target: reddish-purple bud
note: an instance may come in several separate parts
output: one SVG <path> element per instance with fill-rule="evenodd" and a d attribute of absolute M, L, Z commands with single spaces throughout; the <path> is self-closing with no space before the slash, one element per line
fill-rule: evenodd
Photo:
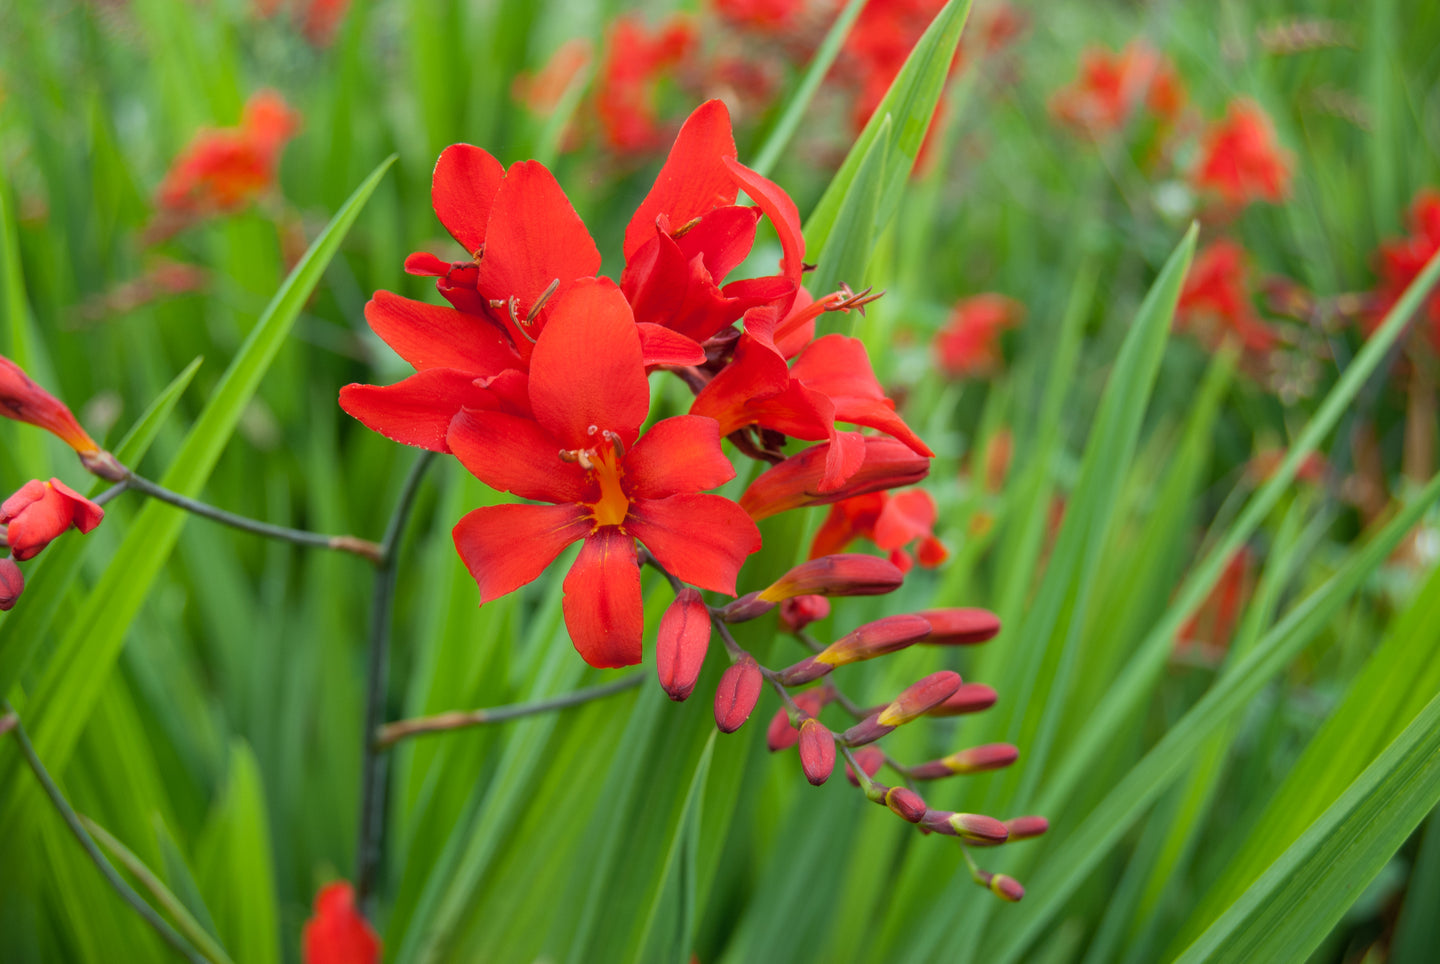
<path fill-rule="evenodd" d="M 720 610 L 720 618 L 727 623 L 735 623 L 744 622 L 761 616 L 775 607 L 775 603 L 760 599 L 760 592 L 751 592 L 733 601 Z"/>
<path fill-rule="evenodd" d="M 782 601 L 780 605 L 779 620 L 786 630 L 793 633 L 799 632 L 811 623 L 828 617 L 831 607 L 829 601 L 825 597 L 816 595 L 803 595 Z"/>
<path fill-rule="evenodd" d="M 893 787 L 885 794 L 885 802 L 888 808 L 903 819 L 911 823 L 919 823 L 923 818 L 927 810 L 926 804 L 918 794 L 906 787 Z"/>
<path fill-rule="evenodd" d="M 870 659 L 900 650 L 922 639 L 930 633 L 929 623 L 919 615 L 906 614 L 885 617 L 859 627 L 835 642 L 813 658 L 833 667 Z"/>
<path fill-rule="evenodd" d="M 963 813 L 954 813 L 949 815 L 949 824 L 956 834 L 971 844 L 994 846 L 1005 842 L 1008 838 L 1008 830 L 1005 824 L 994 818 L 983 815 Z"/>
<path fill-rule="evenodd" d="M 930 459 L 918 454 L 902 443 L 891 438 L 868 436 L 864 438 L 865 451 L 861 467 L 842 484 L 830 491 L 821 490 L 831 448 L 828 442 L 813 446 L 771 468 L 756 479 L 741 497 L 740 505 L 757 521 L 790 509 L 829 504 L 860 495 L 915 484 L 929 473 Z"/>
<path fill-rule="evenodd" d="M 920 826 L 926 830 L 950 836 L 957 836 L 958 832 L 949 819 L 956 814 L 952 812 L 932 810 L 927 809 L 919 822 Z"/>
<path fill-rule="evenodd" d="M 715 699 L 715 715 L 717 727 L 724 733 L 734 733 L 746 722 L 756 706 L 764 681 L 759 665 L 750 655 L 746 655 L 726 669 L 719 682 Z"/>
<path fill-rule="evenodd" d="M 926 715 L 933 717 L 948 717 L 980 712 L 993 706 L 997 698 L 997 693 L 993 688 L 985 684 L 973 683 L 965 683 L 960 686 L 947 700 L 928 711 Z"/>
<path fill-rule="evenodd" d="M 23 591 L 24 585 L 23 573 L 12 557 L 0 558 L 0 611 L 7 611 L 11 609 Z"/>
<path fill-rule="evenodd" d="M 1004 768 L 1014 763 L 1018 756 L 1018 750 L 1014 745 L 1002 743 L 982 745 L 957 752 L 942 759 L 944 763 L 954 774 L 970 774 Z"/>
<path fill-rule="evenodd" d="M 995 895 L 1008 902 L 1019 902 L 1023 897 L 1025 892 L 1023 886 L 1013 878 L 1002 874 L 995 874 L 990 877 L 988 887 Z"/>
<path fill-rule="evenodd" d="M 1020 816 L 1004 822 L 1008 832 L 1008 840 L 1013 841 L 1034 838 L 1042 835 L 1048 831 L 1048 819 L 1042 816 Z"/>
<path fill-rule="evenodd" d="M 805 776 L 812 785 L 819 786 L 827 781 L 834 767 L 836 752 L 834 736 L 823 724 L 812 718 L 804 721 L 800 728 L 798 740 L 798 751 Z"/>
<path fill-rule="evenodd" d="M 944 702 L 961 686 L 961 676 L 953 671 L 940 671 L 926 677 L 908 687 L 893 701 L 881 711 L 877 718 L 879 724 L 891 727 L 897 727 L 911 721 Z"/>
<path fill-rule="evenodd" d="M 656 652 L 656 666 L 661 685 L 672 700 L 683 701 L 692 693 L 702 668 L 711 635 L 711 625 L 708 608 L 697 590 L 686 586 L 680 591 L 663 616 L 657 633 Z"/>
<path fill-rule="evenodd" d="M 795 686 L 810 682 L 825 676 L 832 671 L 833 666 L 819 661 L 818 657 L 811 656 L 781 671 L 779 675 L 780 682 L 786 686 Z"/>
<path fill-rule="evenodd" d="M 843 733 L 840 738 L 843 743 L 851 747 L 858 747 L 872 743 L 893 731 L 895 727 L 882 724 L 878 722 L 879 713 L 874 713 L 852 726 Z"/>
<path fill-rule="evenodd" d="M 782 706 L 772 719 L 767 730 L 767 746 L 773 752 L 793 746 L 798 739 L 798 732 L 791 724 L 788 710 Z M 807 717 L 816 717 L 833 698 L 834 691 L 828 686 L 805 691 L 794 696 L 793 701 Z"/>
<path fill-rule="evenodd" d="M 982 643 L 996 636 L 1002 628 L 998 616 L 986 610 L 974 608 L 946 608 L 922 611 L 921 615 L 933 624 L 933 633 L 923 642 L 933 645 L 958 645 Z"/>
<path fill-rule="evenodd" d="M 842 553 L 822 556 L 795 567 L 759 594 L 761 599 L 777 602 L 802 595 L 843 596 L 877 595 L 892 592 L 902 584 L 905 575 L 889 560 L 864 554 Z"/>
<path fill-rule="evenodd" d="M 884 753 L 877 748 L 867 747 L 858 750 L 852 755 L 867 777 L 873 778 L 884 764 Z M 846 776 L 851 784 L 858 787 L 861 781 L 847 761 L 846 768 Z"/>

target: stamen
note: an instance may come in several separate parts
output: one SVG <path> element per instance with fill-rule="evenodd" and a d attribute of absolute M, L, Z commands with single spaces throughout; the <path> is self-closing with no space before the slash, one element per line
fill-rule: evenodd
<path fill-rule="evenodd" d="M 527 328 L 534 323 L 537 316 L 551 296 L 555 293 L 558 288 L 560 281 L 557 277 L 549 284 L 529 310 L 525 323 Z"/>
<path fill-rule="evenodd" d="M 603 433 L 604 438 L 610 442 L 613 448 L 616 459 L 623 459 L 625 452 L 624 445 L 617 433 L 606 429 Z"/>

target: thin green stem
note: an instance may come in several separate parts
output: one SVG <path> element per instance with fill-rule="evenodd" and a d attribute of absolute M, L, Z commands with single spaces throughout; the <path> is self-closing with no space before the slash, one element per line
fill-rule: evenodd
<path fill-rule="evenodd" d="M 125 901 L 154 929 L 161 939 L 182 956 L 195 964 L 209 964 L 206 959 L 167 922 L 126 882 L 109 862 L 89 834 L 81 820 L 55 783 L 39 758 L 18 715 L 7 701 L 0 700 L 0 707 L 27 763 L 54 807 L 106 880 Z"/>

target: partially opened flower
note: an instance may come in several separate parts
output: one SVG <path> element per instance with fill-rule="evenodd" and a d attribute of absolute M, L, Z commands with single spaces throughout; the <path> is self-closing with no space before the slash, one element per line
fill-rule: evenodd
<path fill-rule="evenodd" d="M 1001 294 L 985 293 L 961 299 L 955 305 L 945 326 L 936 336 L 933 344 L 936 360 L 942 372 L 953 378 L 981 377 L 996 373 L 1004 362 L 1000 348 L 1000 337 L 1003 332 L 1017 326 L 1024 317 L 1024 307 L 1018 302 Z"/>
<path fill-rule="evenodd" d="M 933 529 L 939 513 L 932 497 L 924 489 L 908 489 L 894 494 L 884 491 L 866 494 L 835 503 L 812 541 L 810 556 L 814 558 L 841 551 L 856 539 L 866 538 L 890 553 L 890 560 L 903 572 L 912 568 L 915 560 L 904 547 L 918 541 L 917 552 L 921 566 L 932 568 L 944 562 L 949 552 L 934 536 Z"/>
<path fill-rule="evenodd" d="M 28 377 L 25 371 L 7 357 L 0 356 L 0 416 L 34 425 L 52 433 L 83 457 L 100 453 L 99 447 L 80 425 L 68 407 Z"/>
<path fill-rule="evenodd" d="M 53 478 L 47 482 L 32 479 L 0 505 L 0 523 L 7 526 L 6 537 L 14 559 L 22 561 L 34 557 L 54 539 L 72 527 L 85 534 L 92 530 L 103 520 L 104 512 L 101 507 L 73 490 L 58 479 Z"/>
<path fill-rule="evenodd" d="M 641 660 L 642 612 L 636 539 L 645 545 L 661 565 L 687 584 L 733 594 L 740 564 L 761 545 L 758 531 L 745 512 L 727 498 L 699 493 L 732 479 L 735 471 L 721 451 L 717 424 L 706 418 L 680 416 L 660 421 L 642 436 L 639 431 L 650 404 L 639 335 L 623 295 L 613 283 L 603 279 L 579 284 L 555 304 L 553 315 L 535 344 L 526 388 L 531 418 L 515 411 L 467 409 L 450 427 L 448 445 L 471 472 L 490 486 L 550 505 L 507 505 L 475 509 L 454 528 L 456 547 L 480 589 L 482 605 L 533 580 L 572 542 L 583 540 L 583 546 L 564 583 L 564 616 L 574 645 L 589 664 L 604 667 L 631 665 Z"/>
<path fill-rule="evenodd" d="M 302 938 L 304 964 L 376 964 L 380 961 L 381 943 L 373 928 L 356 909 L 352 886 L 344 881 L 326 885 L 316 896 L 314 914 L 305 924 Z"/>
<path fill-rule="evenodd" d="M 1278 203 L 1289 194 L 1292 163 L 1289 154 L 1280 147 L 1270 120 L 1263 110 L 1251 100 L 1235 100 L 1229 105 L 1225 118 L 1207 131 L 1203 140 L 1200 159 L 1193 173 L 1193 180 L 1198 189 L 1214 192 L 1224 203 L 1232 207 L 1241 207 L 1256 200 Z"/>
<path fill-rule="evenodd" d="M 1254 310 L 1246 273 L 1244 248 L 1229 239 L 1219 239 L 1198 254 L 1186 277 L 1176 308 L 1176 326 L 1193 332 L 1213 349 L 1232 335 L 1250 352 L 1265 352 L 1274 348 L 1280 339 L 1259 317 Z"/>

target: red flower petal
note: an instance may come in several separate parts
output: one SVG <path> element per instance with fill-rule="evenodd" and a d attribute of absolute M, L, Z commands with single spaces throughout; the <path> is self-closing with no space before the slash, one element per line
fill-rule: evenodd
<path fill-rule="evenodd" d="M 83 534 L 93 530 L 103 520 L 104 512 L 101 507 L 56 478 L 51 478 L 50 483 L 51 488 L 64 497 L 69 504 L 69 510 L 73 524 Z"/>
<path fill-rule="evenodd" d="M 681 493 L 692 493 L 717 487 L 734 478 L 735 470 L 721 449 L 718 425 L 712 418 L 684 415 L 664 419 L 653 426 L 636 442 L 623 461 L 627 494 L 636 499 L 661 499 Z"/>
<path fill-rule="evenodd" d="M 443 278 L 451 271 L 452 263 L 444 261 L 434 254 L 423 252 L 417 252 L 409 255 L 404 262 L 404 269 L 407 274 L 419 276 L 430 276 Z"/>
<path fill-rule="evenodd" d="M 584 279 L 556 303 L 551 320 L 538 339 L 531 360 L 530 397 L 537 421 L 568 449 L 589 449 L 599 443 L 598 431 L 616 431 L 627 447 L 634 443 L 638 430 L 648 413 L 649 395 L 639 335 L 622 292 L 609 279 Z"/>
<path fill-rule="evenodd" d="M 882 549 L 889 550 L 900 548 L 915 539 L 933 535 L 933 526 L 938 517 L 938 510 L 931 495 L 923 489 L 911 489 L 897 493 L 889 499 L 875 522 L 872 540 Z"/>
<path fill-rule="evenodd" d="M 641 341 L 643 361 L 647 370 L 659 366 L 691 366 L 703 364 L 706 359 L 703 347 L 694 339 L 657 324 L 637 323 L 637 330 Z"/>
<path fill-rule="evenodd" d="M 504 166 L 484 149 L 467 144 L 455 144 L 446 148 L 438 158 L 432 180 L 432 202 L 436 215 L 452 236 L 472 256 L 486 244 L 487 227 L 496 198 L 505 177 Z"/>
<path fill-rule="evenodd" d="M 799 214 L 794 202 L 780 186 L 734 160 L 725 158 L 724 162 L 731 175 L 772 221 L 781 242 L 783 254 L 780 266 L 783 274 L 798 286 L 803 272 L 804 241 Z"/>
<path fill-rule="evenodd" d="M 398 354 L 417 369 L 448 368 L 488 375 L 519 366 L 521 362 L 502 330 L 487 318 L 413 300 L 382 290 L 365 306 L 365 316 L 372 329 Z"/>
<path fill-rule="evenodd" d="M 825 394 L 834 402 L 836 420 L 880 429 L 895 437 L 920 454 L 930 456 L 934 454 L 893 410 L 893 403 L 885 397 L 871 366 L 864 344 L 858 339 L 832 334 L 814 341 L 798 356 L 790 373 L 809 387 Z"/>
<path fill-rule="evenodd" d="M 713 210 L 700 219 L 693 227 L 673 238 L 688 261 L 698 255 L 703 257 L 704 266 L 717 283 L 744 261 L 753 247 L 760 211 L 747 206 L 730 205 Z"/>
<path fill-rule="evenodd" d="M 534 160 L 513 164 L 501 185 L 491 212 L 484 256 L 480 259 L 476 287 L 486 299 L 517 299 L 515 314 L 523 321 L 552 282 L 559 280 L 559 288 L 539 317 L 544 320 L 554 303 L 576 279 L 595 276 L 602 259 L 584 224 L 550 171 Z"/>
<path fill-rule="evenodd" d="M 580 465 L 559 459 L 560 444 L 534 421 L 499 412 L 464 410 L 452 419 L 447 437 L 449 448 L 469 471 L 490 487 L 512 493 L 522 498 L 555 503 L 585 502 L 591 488 Z"/>
<path fill-rule="evenodd" d="M 734 204 L 737 194 L 736 184 L 723 165 L 725 159 L 734 160 L 736 152 L 727 108 L 720 100 L 710 100 L 699 106 L 685 122 L 650 192 L 641 203 L 626 230 L 624 252 L 627 261 L 652 235 L 657 215 L 667 215 L 672 225 L 679 227 L 717 207 Z"/>
<path fill-rule="evenodd" d="M 327 885 L 316 895 L 314 915 L 305 923 L 302 936 L 304 964 L 379 964 L 381 944 L 373 929 L 355 907 L 351 884 L 342 881 Z"/>
<path fill-rule="evenodd" d="M 838 490 L 828 491 L 821 486 L 831 457 L 831 443 L 813 446 L 769 469 L 752 483 L 739 503 L 757 520 L 798 507 L 829 504 L 858 495 L 913 484 L 928 475 L 929 461 L 893 439 L 861 436 L 865 460 Z"/>
<path fill-rule="evenodd" d="M 592 523 L 586 508 L 575 503 L 557 506 L 505 505 L 477 508 L 463 517 L 452 532 L 457 551 L 477 584 L 482 605 L 533 581 L 568 545 L 590 533 Z"/>
<path fill-rule="evenodd" d="M 422 371 L 392 386 L 353 384 L 341 388 L 339 400 L 342 409 L 374 431 L 394 441 L 438 452 L 449 452 L 446 436 L 452 418 L 464 407 L 487 407 L 484 390 L 476 386 L 474 373 L 436 368 Z"/>
<path fill-rule="evenodd" d="M 638 563 L 634 539 L 616 526 L 606 526 L 597 529 L 587 537 L 578 557 L 565 578 L 563 608 L 566 625 L 576 649 L 589 665 L 601 668 L 623 667 L 639 663 L 642 657 L 643 611 Z"/>
<path fill-rule="evenodd" d="M 664 499 L 643 499 L 633 502 L 624 526 L 649 549 L 660 564 L 682 581 L 699 587 L 733 595 L 738 572 L 746 557 L 760 548 L 761 540 L 758 528 L 737 504 L 720 496 L 699 494 L 677 494 Z"/>

